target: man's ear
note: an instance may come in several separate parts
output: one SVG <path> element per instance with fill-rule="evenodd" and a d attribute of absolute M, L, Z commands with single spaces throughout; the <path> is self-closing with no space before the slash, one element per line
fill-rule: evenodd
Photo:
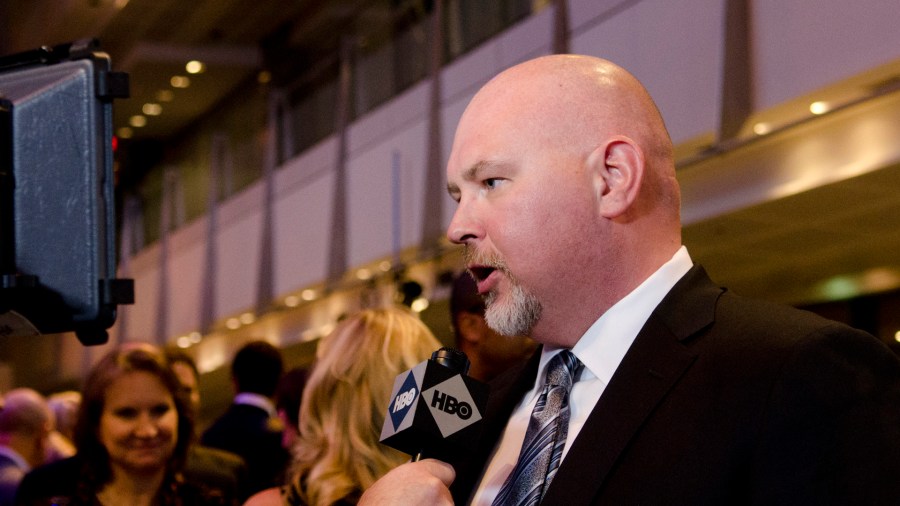
<path fill-rule="evenodd" d="M 640 188 L 645 169 L 643 153 L 633 140 L 624 136 L 615 136 L 596 148 L 588 157 L 588 167 L 592 173 L 600 214 L 606 218 L 616 218 L 624 214 L 630 207 L 636 199 Z"/>

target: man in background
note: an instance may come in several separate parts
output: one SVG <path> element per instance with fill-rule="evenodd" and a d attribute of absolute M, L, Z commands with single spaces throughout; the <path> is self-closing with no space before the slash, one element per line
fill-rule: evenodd
<path fill-rule="evenodd" d="M 276 347 L 265 341 L 247 342 L 236 354 L 231 365 L 231 376 L 236 392 L 233 402 L 226 412 L 214 422 L 203 434 L 201 440 L 202 444 L 234 453 L 242 457 L 248 467 L 247 492 L 250 496 L 260 490 L 281 484 L 283 473 L 289 462 L 289 453 L 282 445 L 283 424 L 278 416 L 273 398 L 284 368 L 282 356 Z"/>
<path fill-rule="evenodd" d="M 287 451 L 293 455 L 295 445 L 299 436 L 299 412 L 302 401 L 304 387 L 308 379 L 309 371 L 306 367 L 295 367 L 285 373 L 279 383 L 275 396 L 276 411 L 283 424 L 282 445 Z"/>
<path fill-rule="evenodd" d="M 450 300 L 451 323 L 453 328 L 457 349 L 465 353 L 470 361 L 469 376 L 484 382 L 488 382 L 512 366 L 526 361 L 535 351 L 538 344 L 529 338 L 521 336 L 504 336 L 491 329 L 485 321 L 485 306 L 483 298 L 478 294 L 475 281 L 468 272 L 463 272 L 454 280 Z"/>
<path fill-rule="evenodd" d="M 198 444 L 192 444 L 188 452 L 185 468 L 185 475 L 194 482 L 210 485 L 227 493 L 229 497 L 236 497 L 242 500 L 249 496 L 245 488 L 247 466 L 241 457 L 231 452 Z M 170 366 L 182 387 L 185 396 L 189 398 L 195 418 L 200 411 L 201 399 L 199 385 L 199 372 L 193 357 L 179 347 L 167 346 L 164 350 Z"/>
<path fill-rule="evenodd" d="M 13 505 L 16 491 L 24 475 L 33 468 L 43 464 L 46 460 L 49 436 L 53 429 L 52 414 L 45 399 L 40 393 L 28 388 L 19 388 L 10 391 L 3 397 L 3 406 L 0 412 L 0 506 Z"/>

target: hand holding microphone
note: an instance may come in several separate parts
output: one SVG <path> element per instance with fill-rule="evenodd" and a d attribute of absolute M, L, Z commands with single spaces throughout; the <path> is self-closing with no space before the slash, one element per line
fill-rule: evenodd
<path fill-rule="evenodd" d="M 426 459 L 416 462 L 409 462 L 401 465 L 390 471 L 366 490 L 356 506 L 407 506 L 413 504 L 426 504 L 430 506 L 453 506 L 453 499 L 448 489 L 455 477 L 455 472 L 452 466 L 443 462 L 432 459 Z"/>
<path fill-rule="evenodd" d="M 425 456 L 445 460 L 453 454 L 467 448 L 476 441 L 481 428 L 482 415 L 488 395 L 488 386 L 467 376 L 469 361 L 463 352 L 445 347 L 434 352 L 431 358 L 418 364 L 410 370 L 400 374 L 395 380 L 380 438 L 381 442 L 413 456 L 413 460 L 418 460 Z"/>

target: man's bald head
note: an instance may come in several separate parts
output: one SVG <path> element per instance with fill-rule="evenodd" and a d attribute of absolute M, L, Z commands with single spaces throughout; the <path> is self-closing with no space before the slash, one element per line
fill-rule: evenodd
<path fill-rule="evenodd" d="M 4 397 L 4 403 L 3 408 L 0 412 L 0 434 L 6 434 L 16 432 L 31 434 L 39 433 L 50 425 L 52 414 L 46 400 L 40 393 L 28 388 L 18 388 L 8 392 Z"/>
<path fill-rule="evenodd" d="M 488 322 L 503 334 L 528 334 L 540 342 L 552 342 L 560 335 L 579 336 L 597 317 L 669 260 L 681 244 L 680 195 L 675 176 L 672 143 L 656 105 L 638 79 L 609 61 L 587 56 L 556 55 L 537 58 L 509 68 L 488 82 L 473 98 L 459 122 L 447 169 L 449 193 L 459 204 L 447 232 L 451 241 L 467 245 L 467 265 L 488 301 Z"/>
<path fill-rule="evenodd" d="M 659 110 L 644 86 L 629 72 L 608 60 L 584 55 L 550 55 L 533 59 L 512 67 L 494 77 L 474 97 L 460 123 L 460 129 L 468 122 L 475 122 L 482 127 L 494 121 L 499 123 L 488 128 L 510 128 L 509 118 L 516 118 L 516 127 L 525 129 L 525 135 L 543 142 L 527 142 L 529 148 L 544 149 L 549 145 L 570 151 L 577 156 L 585 156 L 603 140 L 619 134 L 632 139 L 640 146 L 650 169 L 645 179 L 646 193 L 652 194 L 652 198 L 678 213 L 680 206 L 680 196 L 675 179 L 672 143 Z"/>

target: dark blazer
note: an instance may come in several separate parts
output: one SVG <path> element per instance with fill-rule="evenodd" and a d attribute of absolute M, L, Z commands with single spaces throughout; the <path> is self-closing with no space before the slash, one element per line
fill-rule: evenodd
<path fill-rule="evenodd" d="M 224 450 L 240 456 L 246 464 L 247 470 L 245 485 L 246 494 L 250 495 L 265 488 L 281 485 L 284 471 L 289 461 L 289 453 L 281 446 L 282 426 L 280 419 L 276 417 L 270 417 L 266 411 L 256 406 L 241 404 L 232 404 L 225 413 L 212 424 L 202 435 L 201 441 L 203 445 Z"/>
<path fill-rule="evenodd" d="M 15 494 L 20 482 L 27 472 L 22 468 L 11 458 L 6 455 L 0 455 L 0 506 L 8 506 L 14 503 Z"/>
<path fill-rule="evenodd" d="M 697 265 L 666 296 L 639 333 L 569 451 L 544 498 L 543 504 L 574 506 L 590 504 L 628 505 L 853 504 L 900 504 L 900 361 L 882 343 L 865 333 L 803 311 L 740 297 L 714 285 Z M 483 468 L 516 404 L 532 385 L 537 372 L 539 352 L 527 364 L 498 378 L 492 387 L 481 443 L 468 461 L 454 462 L 458 475 L 452 489 L 457 504 L 464 504 L 478 482 Z"/>
<path fill-rule="evenodd" d="M 235 497 L 241 504 L 248 496 L 245 487 L 247 472 L 247 467 L 242 458 L 230 452 L 197 444 L 192 444 L 188 452 L 184 470 L 184 475 L 187 480 L 196 483 L 201 483 L 221 491 L 227 497 Z"/>

